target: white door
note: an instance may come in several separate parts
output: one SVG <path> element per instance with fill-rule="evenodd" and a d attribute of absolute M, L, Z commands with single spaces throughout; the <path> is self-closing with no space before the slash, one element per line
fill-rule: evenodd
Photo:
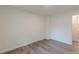
<path fill-rule="evenodd" d="M 72 23 L 73 35 L 73 41 L 78 41 L 79 35 L 78 37 L 79 31 L 79 16 L 78 15 L 76 16 L 72 16 Z"/>

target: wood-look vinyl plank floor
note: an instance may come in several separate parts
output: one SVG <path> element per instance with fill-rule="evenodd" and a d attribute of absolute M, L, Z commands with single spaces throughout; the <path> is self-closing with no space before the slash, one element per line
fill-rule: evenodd
<path fill-rule="evenodd" d="M 63 43 L 53 40 L 49 39 L 51 40 L 47 40 L 46 39 L 39 41 L 28 45 L 23 47 L 18 48 L 5 53 L 3 54 L 78 54 L 79 52 L 79 42 L 74 42 L 73 45 L 70 45 Z"/>

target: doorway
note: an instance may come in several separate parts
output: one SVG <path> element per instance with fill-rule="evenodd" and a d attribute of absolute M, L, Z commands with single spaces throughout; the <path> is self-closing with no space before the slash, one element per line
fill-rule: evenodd
<path fill-rule="evenodd" d="M 79 42 L 79 15 L 75 15 L 73 16 L 72 17 L 72 24 L 73 34 L 72 32 L 73 36 L 73 42 Z"/>

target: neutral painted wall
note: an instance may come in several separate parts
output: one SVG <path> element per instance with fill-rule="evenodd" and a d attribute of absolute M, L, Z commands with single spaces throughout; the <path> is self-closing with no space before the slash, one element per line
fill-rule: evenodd
<path fill-rule="evenodd" d="M 46 28 L 45 26 L 46 30 L 45 28 L 46 32 L 45 30 L 46 33 L 44 34 L 46 35 L 46 39 L 49 39 L 50 37 L 49 33 L 50 34 L 49 32 L 51 24 L 50 23 L 50 16 L 46 16 L 45 21 L 46 19 L 45 24 Z"/>
<path fill-rule="evenodd" d="M 73 43 L 72 42 L 72 16 L 70 16 L 66 14 L 60 14 L 62 15 L 51 16 L 50 22 L 51 24 L 49 31 L 49 34 L 47 35 L 50 35 L 50 39 L 52 39 L 63 42 L 69 44 Z"/>
<path fill-rule="evenodd" d="M 41 40 L 45 38 L 45 22 L 44 17 L 43 17 L 39 15 L 34 14 L 24 11 L 18 9 L 8 6 L 0 6 L 0 53 L 11 50 L 11 49 L 18 48 L 18 47 L 26 45 L 31 43 L 37 41 Z"/>
<path fill-rule="evenodd" d="M 75 10 L 77 11 L 66 12 L 54 15 L 51 16 L 49 22 L 50 22 L 50 26 L 48 32 L 48 34 L 47 34 L 49 37 L 49 39 L 52 39 L 62 42 L 69 44 L 72 44 L 72 16 L 75 15 L 79 15 L 79 10 Z"/>

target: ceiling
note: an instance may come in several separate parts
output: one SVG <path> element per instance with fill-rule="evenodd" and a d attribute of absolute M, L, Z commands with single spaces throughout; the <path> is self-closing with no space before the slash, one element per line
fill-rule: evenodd
<path fill-rule="evenodd" d="M 79 6 L 77 5 L 15 5 L 12 7 L 14 7 L 27 11 L 38 14 L 43 15 L 51 15 L 61 13 L 70 11 L 74 10 L 78 10 L 79 8 Z"/>

